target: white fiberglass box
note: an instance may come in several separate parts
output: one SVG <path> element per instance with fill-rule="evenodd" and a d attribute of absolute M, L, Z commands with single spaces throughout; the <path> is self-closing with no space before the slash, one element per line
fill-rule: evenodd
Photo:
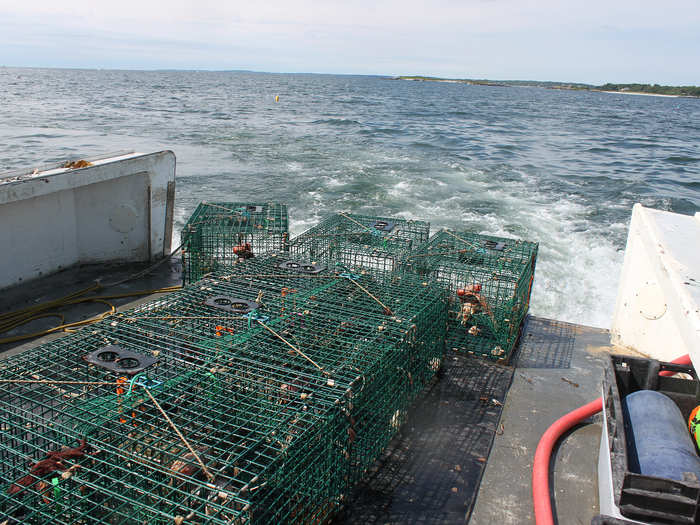
<path fill-rule="evenodd" d="M 700 368 L 700 213 L 690 216 L 646 208 L 637 203 L 633 209 L 616 306 L 611 330 L 613 344 L 629 347 L 656 359 L 669 361 L 689 353 L 696 370 Z"/>
<path fill-rule="evenodd" d="M 132 153 L 80 163 L 77 168 L 62 167 L 0 178 L 0 289 L 36 278 L 76 264 L 114 262 L 151 261 L 169 253 L 172 231 L 175 179 L 175 156 L 170 150 L 149 154 Z"/>

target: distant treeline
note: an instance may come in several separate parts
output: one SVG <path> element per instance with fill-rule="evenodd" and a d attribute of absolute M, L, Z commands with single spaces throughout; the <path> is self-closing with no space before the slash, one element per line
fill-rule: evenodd
<path fill-rule="evenodd" d="M 696 86 L 666 86 L 655 84 L 617 84 L 608 83 L 596 88 L 605 91 L 634 92 L 669 95 L 687 96 L 700 97 L 700 87 Z"/>
<path fill-rule="evenodd" d="M 456 82 L 475 85 L 500 86 L 516 86 L 539 87 L 554 89 L 583 90 L 629 92 L 696 97 L 700 97 L 700 86 L 664 86 L 656 84 L 617 84 L 609 83 L 599 86 L 588 84 L 545 81 L 499 80 L 498 81 L 482 79 L 448 79 L 436 77 L 420 76 L 402 76 L 394 78 L 404 80 L 451 82 Z"/>

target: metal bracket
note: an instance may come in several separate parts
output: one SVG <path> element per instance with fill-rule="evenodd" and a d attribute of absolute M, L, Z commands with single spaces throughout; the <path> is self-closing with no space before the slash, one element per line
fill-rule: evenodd
<path fill-rule="evenodd" d="M 486 240 L 485 242 L 484 240 L 484 245 L 487 249 L 499 251 L 503 251 L 507 245 L 503 242 L 498 242 L 490 240 Z"/>
<path fill-rule="evenodd" d="M 291 260 L 287 260 L 289 261 L 284 261 L 278 264 L 278 268 L 288 270 L 294 270 L 300 273 L 309 274 L 317 274 L 325 271 L 327 267 L 319 265 L 315 263 L 299 262 Z"/>
<path fill-rule="evenodd" d="M 206 305 L 226 311 L 243 315 L 248 313 L 260 307 L 260 304 L 256 302 L 224 295 L 219 295 L 217 296 L 212 296 L 205 300 Z"/>
<path fill-rule="evenodd" d="M 372 228 L 378 231 L 385 232 L 391 232 L 395 226 L 395 222 L 377 220 L 372 224 Z"/>
<path fill-rule="evenodd" d="M 136 374 L 155 364 L 158 360 L 152 356 L 144 355 L 133 352 L 118 345 L 107 345 L 85 355 L 84 359 L 90 363 L 121 374 L 132 375 Z"/>

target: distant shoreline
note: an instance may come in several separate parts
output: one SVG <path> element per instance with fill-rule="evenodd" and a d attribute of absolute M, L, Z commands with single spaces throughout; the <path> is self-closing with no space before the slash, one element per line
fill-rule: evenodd
<path fill-rule="evenodd" d="M 609 83 L 598 86 L 589 84 L 543 81 L 522 81 L 514 80 L 498 81 L 483 79 L 450 79 L 437 77 L 419 76 L 399 76 L 392 79 L 397 80 L 403 80 L 465 84 L 496 87 L 536 87 L 550 89 L 584 91 L 630 95 L 639 95 L 678 98 L 700 98 L 700 86 L 665 86 L 646 84 L 613 84 Z"/>
<path fill-rule="evenodd" d="M 699 98 L 691 95 L 676 95 L 670 94 L 650 93 L 630 91 L 618 91 L 596 90 L 590 90 L 603 93 L 607 93 L 628 95 L 632 95 L 653 96 L 658 97 L 681 98 Z"/>

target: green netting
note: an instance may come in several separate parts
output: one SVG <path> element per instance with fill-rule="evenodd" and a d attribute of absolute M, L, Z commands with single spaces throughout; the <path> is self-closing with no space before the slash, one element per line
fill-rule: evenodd
<path fill-rule="evenodd" d="M 517 341 L 523 319 L 528 309 L 539 244 L 520 240 L 471 233 L 442 230 L 433 235 L 428 243 L 407 259 L 406 268 L 423 276 L 430 281 L 437 281 L 447 288 L 450 294 L 450 317 L 446 343 L 448 348 L 456 349 L 502 361 L 507 361 Z"/>
<path fill-rule="evenodd" d="M 236 264 L 190 286 L 2 362 L 0 379 L 13 381 L 0 390 L 0 518 L 29 523 L 171 523 L 183 518 L 184 523 L 322 523 L 344 503 L 348 493 L 402 423 L 409 404 L 432 377 L 442 360 L 447 309 L 445 292 L 414 275 L 396 275 L 381 282 L 368 276 L 341 275 L 325 269 L 311 278 L 278 268 L 280 257 L 259 258 Z M 84 437 L 94 453 L 68 460 L 64 466 L 81 465 L 65 477 L 60 469 L 25 481 L 31 466 L 49 452 L 75 446 Z M 85 361 L 86 356 L 115 349 L 133 352 L 142 362 L 149 356 L 157 361 L 136 376 Z M 213 476 L 210 480 L 147 394 L 151 393 L 195 450 Z M 109 385 L 23 384 L 17 380 L 106 381 Z M 131 383 L 113 384 L 120 377 L 132 378 Z"/>
<path fill-rule="evenodd" d="M 203 202 L 197 208 L 184 227 L 181 233 L 183 264 L 183 283 L 193 282 L 222 265 L 229 265 L 241 258 L 285 251 L 288 238 L 288 217 L 286 205 L 274 203 L 259 203 Z"/>
<path fill-rule="evenodd" d="M 317 225 L 291 240 L 289 244 L 290 255 L 306 261 L 316 261 L 332 265 L 338 262 L 353 271 L 369 273 L 381 276 L 399 269 L 403 260 L 412 252 L 428 240 L 430 226 L 427 222 L 397 218 L 375 217 L 352 214 L 340 213 L 327 218 Z"/>

